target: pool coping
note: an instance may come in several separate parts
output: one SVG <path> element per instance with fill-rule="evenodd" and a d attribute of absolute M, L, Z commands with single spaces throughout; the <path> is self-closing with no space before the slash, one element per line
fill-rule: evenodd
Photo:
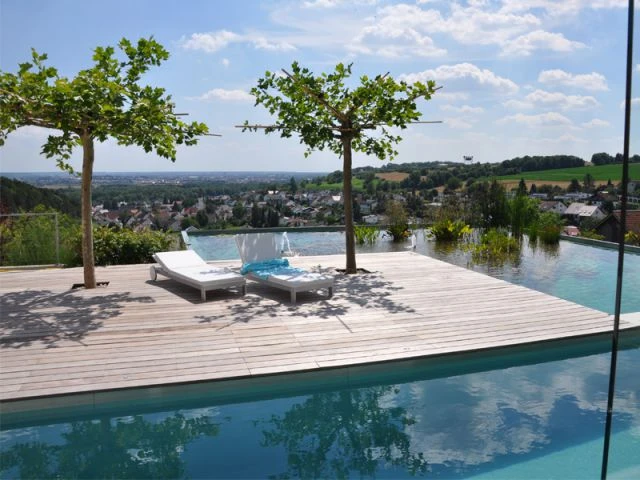
<path fill-rule="evenodd" d="M 611 332 L 600 332 L 589 334 L 486 348 L 414 356 L 400 359 L 366 362 L 349 365 L 270 373 L 215 379 L 97 390 L 87 392 L 69 393 L 0 401 L 0 412 L 3 417 L 0 430 L 12 428 L 24 422 L 26 417 L 30 421 L 53 420 L 77 413 L 79 407 L 85 415 L 93 415 L 119 409 L 126 405 L 153 411 L 169 408 L 186 395 L 195 396 L 195 400 L 206 400 L 207 404 L 240 403 L 254 401 L 256 391 L 261 392 L 260 399 L 305 395 L 312 386 L 320 383 L 322 391 L 328 388 L 360 388 L 379 383 L 381 377 L 389 376 L 403 370 L 423 367 L 420 377 L 424 380 L 424 366 L 433 370 L 452 368 L 451 363 L 463 363 L 465 368 L 449 376 L 541 363 L 611 351 Z M 634 348 L 640 340 L 640 311 L 620 316 L 636 325 L 622 329 L 621 349 L 633 342 Z M 469 368 L 469 360 L 479 359 L 494 364 L 489 368 Z M 528 360 L 515 362 L 508 358 L 514 355 L 524 355 Z M 441 359 L 449 363 L 444 366 L 432 363 Z M 552 358 L 548 356 L 548 351 L 558 351 Z M 425 379 L 439 378 L 443 376 L 433 375 Z M 577 349 L 581 350 L 579 355 L 570 352 Z M 586 342 L 587 353 L 583 353 Z M 412 380 L 405 378 L 401 383 Z M 252 395 L 246 399 L 247 392 Z"/>

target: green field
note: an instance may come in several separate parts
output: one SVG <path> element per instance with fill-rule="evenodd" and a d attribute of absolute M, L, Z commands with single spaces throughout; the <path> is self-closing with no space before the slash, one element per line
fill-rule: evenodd
<path fill-rule="evenodd" d="M 610 179 L 613 183 L 620 182 L 622 175 L 622 164 L 610 164 L 609 165 L 578 167 L 574 168 L 558 169 L 529 172 L 523 172 L 519 174 L 506 176 L 497 177 L 497 180 L 518 180 L 522 178 L 526 180 L 545 181 L 553 182 L 560 181 L 569 181 L 576 179 L 581 182 L 587 173 L 591 174 L 595 181 L 599 181 L 606 182 Z M 634 163 L 629 165 L 629 178 L 632 180 L 640 180 L 640 163 Z"/>
<path fill-rule="evenodd" d="M 319 185 L 312 183 L 308 183 L 305 188 L 305 190 L 316 191 L 326 191 L 324 190 L 333 191 L 343 191 L 343 183 L 323 183 Z M 363 187 L 363 180 L 356 178 L 352 178 L 352 190 L 358 192 L 362 191 Z"/>

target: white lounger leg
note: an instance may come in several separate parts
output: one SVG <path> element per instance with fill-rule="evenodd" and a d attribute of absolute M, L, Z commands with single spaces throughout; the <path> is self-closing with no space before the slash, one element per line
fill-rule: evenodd
<path fill-rule="evenodd" d="M 206 290 L 203 288 L 201 288 L 201 297 L 202 301 L 206 301 Z"/>
<path fill-rule="evenodd" d="M 295 290 L 291 290 L 291 303 L 295 305 L 296 303 L 296 292 Z"/>
<path fill-rule="evenodd" d="M 328 287 L 328 298 L 332 298 L 333 294 L 333 287 Z"/>

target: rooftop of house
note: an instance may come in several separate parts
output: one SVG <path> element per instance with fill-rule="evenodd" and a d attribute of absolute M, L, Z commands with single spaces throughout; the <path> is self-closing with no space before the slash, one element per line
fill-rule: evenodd
<path fill-rule="evenodd" d="M 581 203 L 576 202 L 570 204 L 567 208 L 564 213 L 566 215 L 590 216 L 598 210 L 598 206 L 594 205 L 588 205 Z"/>
<path fill-rule="evenodd" d="M 628 210 L 626 214 L 626 231 L 632 231 L 635 233 L 640 234 L 640 209 L 636 210 Z M 613 216 L 620 222 L 621 211 L 616 209 L 613 213 Z"/>

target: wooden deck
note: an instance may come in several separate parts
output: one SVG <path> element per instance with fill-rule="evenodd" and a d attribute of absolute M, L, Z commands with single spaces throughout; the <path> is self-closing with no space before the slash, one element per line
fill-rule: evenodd
<path fill-rule="evenodd" d="M 207 302 L 201 302 L 199 291 L 167 279 L 150 282 L 147 265 L 120 266 L 97 269 L 97 281 L 110 281 L 109 286 L 92 290 L 70 290 L 71 285 L 82 280 L 82 269 L 9 272 L 0 273 L 1 314 L 0 373 L 0 400 L 4 402 L 57 395 L 210 380 L 218 380 L 362 364 L 492 348 L 593 334 L 610 330 L 613 322 L 607 314 L 410 252 L 358 255 L 358 265 L 374 273 L 338 277 L 332 300 L 311 292 L 299 294 L 297 306 L 290 306 L 287 292 L 251 283 L 246 298 L 233 291 L 210 291 Z M 291 261 L 296 266 L 325 270 L 344 266 L 344 256 L 300 257 Z M 622 321 L 622 328 L 640 327 L 637 315 Z"/>

